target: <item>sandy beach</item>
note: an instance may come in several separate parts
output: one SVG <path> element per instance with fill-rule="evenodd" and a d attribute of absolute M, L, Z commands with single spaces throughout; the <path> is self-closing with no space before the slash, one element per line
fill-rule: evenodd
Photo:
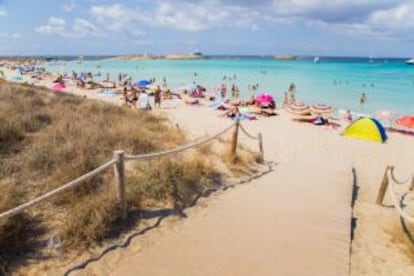
<path fill-rule="evenodd" d="M 145 275 L 166 275 L 165 270 L 173 275 L 252 275 L 255 271 L 260 275 L 274 275 L 277 270 L 282 276 L 295 270 L 278 270 L 277 266 L 295 266 L 298 258 L 289 249 L 289 239 L 280 241 L 276 238 L 290 232 L 269 219 L 276 216 L 289 216 L 280 205 L 289 206 L 289 210 L 294 210 L 299 216 L 301 209 L 292 202 L 301 189 L 292 189 L 286 181 L 290 175 L 295 174 L 313 177 L 295 180 L 317 190 L 323 195 L 324 189 L 319 190 L 322 184 L 315 180 L 321 178 L 341 189 L 348 186 L 352 188 L 352 168 L 356 173 L 357 198 L 352 213 L 356 220 L 350 265 L 351 275 L 414 275 L 414 246 L 404 234 L 399 217 L 395 209 L 375 205 L 375 200 L 386 166 L 395 166 L 397 175 L 404 177 L 413 173 L 414 155 L 414 137 L 388 132 L 389 138 L 385 144 L 376 143 L 340 136 L 342 128 L 336 129 L 291 121 L 293 116 L 282 110 L 277 110 L 280 115 L 242 123 L 251 134 L 262 133 L 264 140 L 265 161 L 275 163 L 275 169 L 261 178 L 204 199 L 194 208 L 188 209 L 186 219 L 171 218 L 162 223 L 160 227 L 134 239 L 128 247 L 109 253 L 102 259 L 87 266 L 85 270 L 77 271 L 78 275 L 135 275 L 138 271 Z M 222 113 L 203 106 L 187 106 L 181 102 L 164 102 L 162 109 L 154 109 L 176 123 L 191 137 L 195 139 L 206 134 L 212 135 L 227 126 L 230 120 L 222 117 Z M 209 246 L 218 248 L 199 255 L 214 260 L 223 260 L 215 266 L 201 265 L 205 270 L 201 273 L 193 274 L 192 265 L 209 261 L 194 259 L 191 249 L 193 237 L 187 236 L 197 232 L 197 241 L 203 240 L 196 249 Z M 64 91 L 91 98 L 110 100 L 96 95 L 92 91 L 85 91 L 72 86 Z M 164 263 L 174 264 L 177 260 L 173 257 L 179 251 L 181 260 L 188 260 L 188 266 L 161 269 Z M 232 218 L 235 226 L 239 227 L 240 233 L 219 226 L 223 217 Z M 257 142 L 242 136 L 239 142 L 257 151 Z M 226 261 L 219 255 L 209 256 L 210 251 L 228 257 L 235 249 L 244 253 Z M 219 235 L 226 244 L 209 244 L 210 236 Z M 34 84 L 51 88 L 51 80 L 42 80 Z M 0 67 L 9 78 L 16 72 Z M 414 214 L 414 199 L 406 210 Z M 244 254 L 250 249 L 257 249 L 248 258 Z M 266 210 L 257 217 L 254 208 Z M 390 206 L 391 202 L 387 194 L 384 204 Z M 337 172 L 338 179 L 328 176 L 332 172 Z M 120 104 L 120 100 L 110 98 L 111 103 Z M 304 265 L 301 269 L 312 269 L 312 265 Z M 278 255 L 283 253 L 285 258 L 275 259 Z M 324 248 L 314 245 L 316 251 Z M 269 266 L 260 267 L 261 261 Z M 293 240 L 298 237 L 286 235 Z M 252 243 L 248 242 L 253 232 Z M 305 270 L 296 270 L 302 275 Z M 145 268 L 159 269 L 150 271 Z M 50 275 L 57 271 L 52 269 Z M 302 233 L 306 236 L 306 228 Z M 414 233 L 412 225 L 410 231 Z M 256 258 L 256 262 L 249 261 Z"/>

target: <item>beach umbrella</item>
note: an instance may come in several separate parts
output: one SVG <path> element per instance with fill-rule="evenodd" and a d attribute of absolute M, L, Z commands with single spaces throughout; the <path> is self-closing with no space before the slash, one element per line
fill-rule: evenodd
<path fill-rule="evenodd" d="M 287 111 L 293 114 L 298 115 L 309 115 L 311 112 L 310 106 L 302 103 L 290 103 L 286 108 Z"/>
<path fill-rule="evenodd" d="M 264 94 L 261 94 L 257 96 L 256 96 L 255 100 L 262 105 L 266 105 L 269 104 L 274 101 L 274 98 L 270 95 L 266 93 L 262 93 Z"/>
<path fill-rule="evenodd" d="M 145 87 L 151 84 L 151 82 L 147 80 L 140 80 L 136 82 L 135 85 L 139 87 Z"/>
<path fill-rule="evenodd" d="M 57 83 L 52 86 L 52 90 L 58 91 L 63 89 L 66 88 L 65 84 L 59 83 Z"/>
<path fill-rule="evenodd" d="M 398 118 L 395 122 L 398 126 L 409 129 L 413 129 L 414 131 L 414 116 L 405 116 Z"/>
<path fill-rule="evenodd" d="M 379 120 L 386 121 L 390 121 L 394 117 L 394 113 L 387 110 L 381 110 L 383 111 L 379 111 L 374 114 L 374 117 Z"/>
<path fill-rule="evenodd" d="M 387 110 L 381 110 L 383 111 L 379 111 L 375 113 L 374 112 L 374 117 L 378 120 L 379 120 L 383 123 L 389 128 L 390 122 L 393 118 L 395 114 L 396 113 L 391 112 Z"/>
<path fill-rule="evenodd" d="M 320 114 L 333 113 L 334 110 L 333 110 L 332 106 L 325 104 L 315 104 L 317 105 L 313 105 L 310 109 L 312 113 Z"/>

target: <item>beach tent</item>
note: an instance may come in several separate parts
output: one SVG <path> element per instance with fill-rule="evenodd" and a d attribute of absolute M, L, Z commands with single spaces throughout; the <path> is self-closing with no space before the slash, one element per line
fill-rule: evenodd
<path fill-rule="evenodd" d="M 342 135 L 345 136 L 352 137 L 365 140 L 378 142 L 382 143 L 387 140 L 387 136 L 384 127 L 376 119 L 370 118 L 360 118 L 351 124 L 343 131 Z"/>
<path fill-rule="evenodd" d="M 6 77 L 3 71 L 0 70 L 0 79 L 5 79 Z"/>

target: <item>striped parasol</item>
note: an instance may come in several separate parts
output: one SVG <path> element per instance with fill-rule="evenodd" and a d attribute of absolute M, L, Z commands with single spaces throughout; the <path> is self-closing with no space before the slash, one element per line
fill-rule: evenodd
<path fill-rule="evenodd" d="M 383 110 L 376 112 L 374 115 L 375 118 L 382 121 L 388 121 L 392 120 L 395 114 L 396 113 L 391 112 L 387 110 Z"/>
<path fill-rule="evenodd" d="M 389 127 L 391 121 L 395 115 L 396 114 L 387 110 L 382 110 L 375 113 L 374 114 L 374 118 L 375 118 L 380 121 L 385 125 L 383 126 Z"/>
<path fill-rule="evenodd" d="M 333 113 L 334 111 L 332 107 L 332 106 L 325 104 L 316 104 L 311 107 L 311 112 L 317 114 L 322 114 Z"/>
<path fill-rule="evenodd" d="M 290 103 L 286 108 L 287 111 L 293 114 L 298 115 L 308 115 L 311 113 L 310 106 L 302 103 Z"/>

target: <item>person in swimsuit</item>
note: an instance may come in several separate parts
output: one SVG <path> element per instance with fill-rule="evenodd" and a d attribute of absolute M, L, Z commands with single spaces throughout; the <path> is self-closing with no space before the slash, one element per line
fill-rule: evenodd
<path fill-rule="evenodd" d="M 352 122 L 352 115 L 350 111 L 351 110 L 347 110 L 343 117 L 343 120 L 347 122 Z"/>
<path fill-rule="evenodd" d="M 360 103 L 361 111 L 363 111 L 363 108 L 365 103 L 367 99 L 365 93 L 361 93 L 360 99 Z"/>
<path fill-rule="evenodd" d="M 157 104 L 160 109 L 161 101 L 161 90 L 159 85 L 158 85 L 154 93 L 154 108 L 155 106 L 156 108 Z"/>

